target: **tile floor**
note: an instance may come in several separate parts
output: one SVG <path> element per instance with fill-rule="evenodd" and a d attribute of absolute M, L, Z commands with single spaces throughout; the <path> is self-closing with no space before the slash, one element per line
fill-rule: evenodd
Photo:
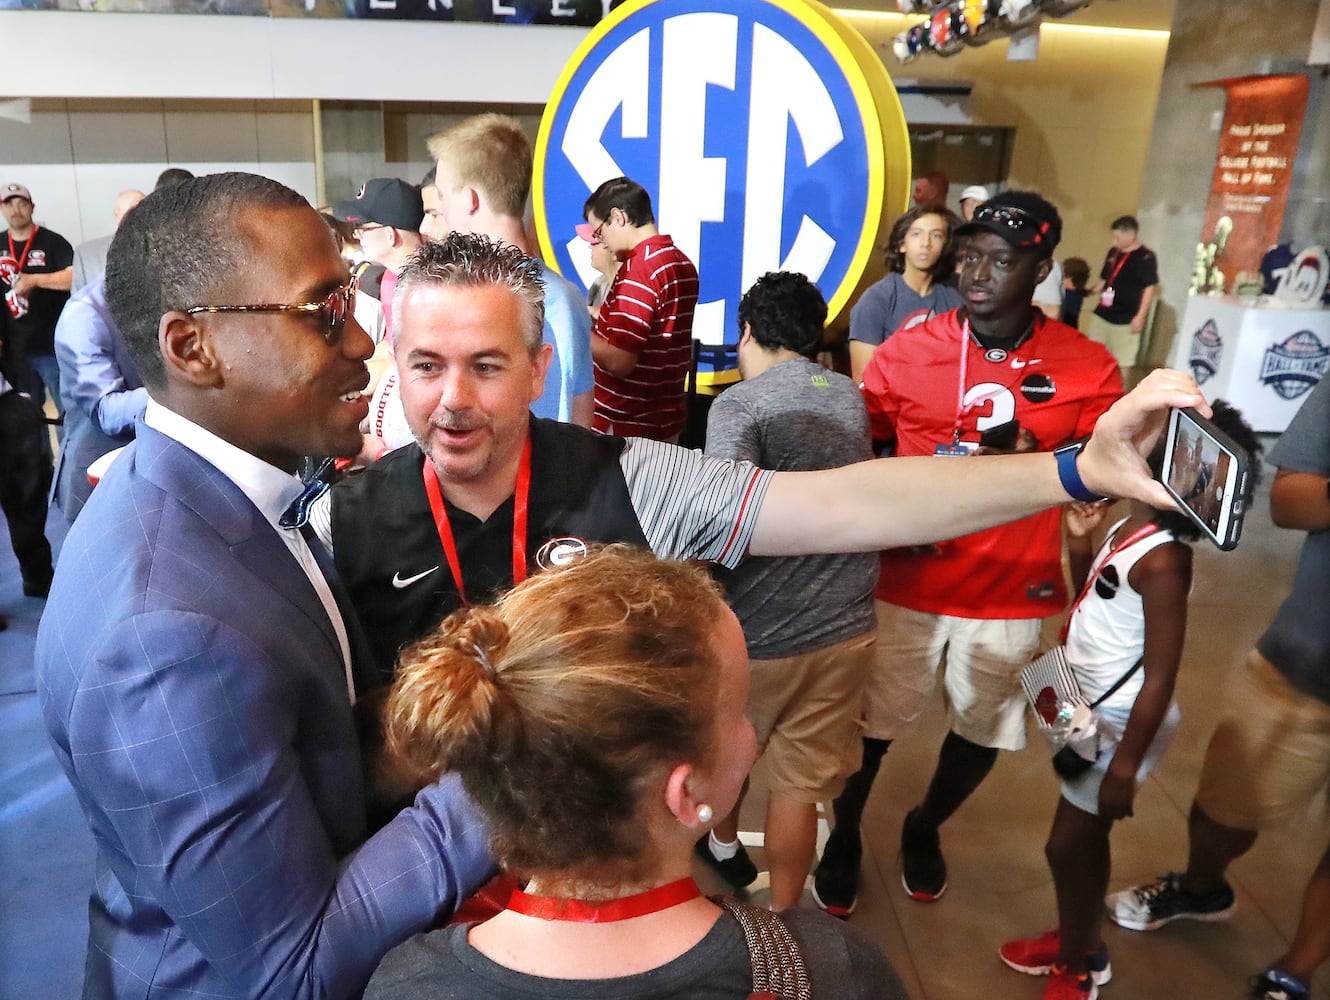
<path fill-rule="evenodd" d="M 1043 982 L 1008 970 L 995 954 L 1004 940 L 1039 933 L 1056 925 L 1052 883 L 1042 852 L 1059 792 L 1044 749 L 1033 741 L 1023 752 L 1002 755 L 988 780 L 942 830 L 950 887 L 937 903 L 914 903 L 902 891 L 897 857 L 901 822 L 925 791 L 946 724 L 938 704 L 912 737 L 896 741 L 887 756 L 865 813 L 863 889 L 851 922 L 882 945 L 916 1000 L 1039 1000 Z M 1184 718 L 1174 742 L 1136 800 L 1136 815 L 1115 828 L 1112 888 L 1124 887 L 1185 866 L 1187 815 L 1225 681 L 1274 614 L 1289 587 L 1303 535 L 1274 528 L 1268 515 L 1268 475 L 1238 548 L 1226 554 L 1204 543 L 1196 544 L 1194 584 L 1178 697 Z M 1305 882 L 1330 839 L 1330 808 L 1322 799 L 1300 825 L 1263 834 L 1251 852 L 1230 870 L 1239 905 L 1230 921 L 1218 924 L 1180 922 L 1150 934 L 1126 931 L 1105 922 L 1115 977 L 1101 995 L 1136 1000 L 1246 997 L 1246 979 L 1283 952 L 1292 935 Z M 760 793 L 745 804 L 745 829 L 761 823 Z M 1313 997 L 1330 999 L 1330 963 L 1315 982 Z"/>
<path fill-rule="evenodd" d="M 1058 792 L 1043 750 L 1037 746 L 1001 758 L 991 778 L 943 830 L 943 842 L 950 869 L 950 888 L 937 904 L 912 903 L 900 888 L 896 857 L 902 817 L 923 792 L 943 730 L 941 713 L 933 711 L 914 738 L 901 739 L 889 754 L 867 809 L 864 887 L 853 923 L 882 945 L 917 1000 L 1037 1000 L 1042 983 L 1007 970 L 996 957 L 997 945 L 1010 937 L 1040 932 L 1053 924 L 1053 894 L 1041 851 Z M 86 898 L 91 879 L 91 844 L 80 814 L 47 746 L 32 692 L 32 642 L 41 603 L 23 597 L 6 538 L 0 538 L 0 612 L 10 617 L 10 631 L 0 634 L 0 979 L 0 1000 L 67 1000 L 78 995 L 86 930 Z M 1121 824 L 1114 835 L 1116 887 L 1143 880 L 1184 863 L 1185 819 L 1225 678 L 1267 623 L 1288 587 L 1301 536 L 1273 528 L 1262 497 L 1236 552 L 1224 554 L 1200 544 L 1188 642 L 1178 692 L 1185 720 L 1171 749 L 1138 797 L 1136 817 Z M 1283 949 L 1292 932 L 1304 881 L 1330 837 L 1330 816 L 1324 801 L 1297 827 L 1267 833 L 1232 872 L 1240 907 L 1226 924 L 1179 924 L 1148 935 L 1107 928 L 1116 976 L 1103 995 L 1134 1000 L 1244 997 L 1246 978 Z M 1329 966 L 1317 980 L 1315 997 L 1330 999 Z M 750 798 L 748 813 L 760 816 L 761 792 Z M 53 537 L 61 535 L 58 514 L 52 517 Z"/>

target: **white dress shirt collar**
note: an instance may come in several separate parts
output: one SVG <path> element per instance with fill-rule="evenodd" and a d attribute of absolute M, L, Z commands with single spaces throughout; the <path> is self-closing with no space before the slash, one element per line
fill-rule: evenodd
<path fill-rule="evenodd" d="M 226 441 L 194 422 L 170 409 L 150 397 L 144 416 L 144 423 L 195 452 L 219 470 L 241 490 L 276 529 L 281 516 L 303 488 L 299 478 L 283 471 Z"/>

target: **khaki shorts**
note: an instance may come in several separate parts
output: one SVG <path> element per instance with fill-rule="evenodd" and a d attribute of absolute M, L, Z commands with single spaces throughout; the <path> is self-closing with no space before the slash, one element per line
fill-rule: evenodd
<path fill-rule="evenodd" d="M 1315 795 L 1330 784 L 1330 705 L 1295 688 L 1260 654 L 1254 650 L 1229 681 L 1224 710 L 1205 755 L 1196 802 L 1207 815 L 1223 825 L 1246 830 L 1257 830 L 1302 816 Z"/>
<path fill-rule="evenodd" d="M 1090 310 L 1085 333 L 1091 339 L 1105 345 L 1117 360 L 1119 367 L 1128 368 L 1136 365 L 1142 339 L 1140 335 L 1132 332 L 1130 324 L 1112 324 Z"/>
<path fill-rule="evenodd" d="M 876 635 L 871 631 L 813 652 L 785 658 L 750 661 L 751 677 L 749 715 L 767 763 L 771 790 L 797 802 L 817 803 L 836 798 L 846 778 L 860 767 L 861 758 L 859 723 L 863 684 L 871 666 Z"/>
<path fill-rule="evenodd" d="M 889 741 L 905 734 L 926 708 L 939 671 L 952 732 L 978 745 L 1009 751 L 1024 748 L 1027 704 L 1018 675 L 1038 651 L 1041 619 L 981 620 L 921 612 L 877 601 L 879 637 L 874 667 L 865 686 L 865 736 Z"/>

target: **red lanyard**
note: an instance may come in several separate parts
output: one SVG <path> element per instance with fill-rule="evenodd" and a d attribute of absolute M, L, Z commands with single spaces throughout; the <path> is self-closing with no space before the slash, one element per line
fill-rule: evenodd
<path fill-rule="evenodd" d="M 588 923 L 603 923 L 620 921 L 658 912 L 699 897 L 703 894 L 692 877 L 688 877 L 635 895 L 599 903 L 592 903 L 579 900 L 530 895 L 520 890 L 513 891 L 506 908 L 515 912 L 548 920 Z"/>
<path fill-rule="evenodd" d="M 24 245 L 22 256 L 17 256 L 12 231 L 7 233 L 9 254 L 11 258 L 16 260 L 17 268 L 17 272 L 21 273 L 27 258 L 29 250 L 40 227 L 35 225 Z"/>
<path fill-rule="evenodd" d="M 524 446 L 518 471 L 514 502 L 512 552 L 513 584 L 521 583 L 526 577 L 526 549 L 529 493 L 531 474 L 531 444 L 528 436 Z M 463 585 L 462 571 L 455 541 L 435 468 L 428 456 L 423 467 L 423 481 L 442 545 L 455 584 L 456 592 L 464 605 L 469 604 Z"/>
<path fill-rule="evenodd" d="M 1127 547 L 1163 529 L 1153 523 L 1148 523 L 1139 528 L 1119 544 L 1113 547 L 1105 557 L 1093 566 L 1080 592 L 1068 612 L 1061 631 L 1060 641 L 1065 643 L 1073 616 L 1089 592 L 1104 566 Z"/>
<path fill-rule="evenodd" d="M 965 404 L 965 397 L 967 386 L 968 359 L 970 336 L 970 325 L 968 318 L 963 322 L 960 344 L 959 376 L 955 433 L 955 442 L 959 441 L 963 419 L 969 408 Z"/>
<path fill-rule="evenodd" d="M 1112 287 L 1117 277 L 1135 248 L 1125 252 L 1120 252 L 1117 260 L 1104 287 Z"/>

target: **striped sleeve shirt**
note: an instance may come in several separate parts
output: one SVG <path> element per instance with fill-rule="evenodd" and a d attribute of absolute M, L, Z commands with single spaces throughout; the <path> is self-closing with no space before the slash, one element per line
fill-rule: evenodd
<path fill-rule="evenodd" d="M 620 465 L 636 515 L 653 552 L 662 558 L 691 559 L 715 562 L 732 569 L 745 557 L 773 472 L 759 469 L 750 462 L 712 458 L 695 450 L 640 438 L 629 438 L 621 454 Z"/>
<path fill-rule="evenodd" d="M 671 440 L 681 432 L 685 423 L 684 385 L 691 358 L 692 322 L 698 295 L 698 275 L 694 265 L 665 234 L 645 239 L 627 255 L 596 321 L 595 334 L 617 348 L 636 354 L 639 360 L 631 373 L 622 379 L 596 365 L 594 429 L 607 433 Z"/>

